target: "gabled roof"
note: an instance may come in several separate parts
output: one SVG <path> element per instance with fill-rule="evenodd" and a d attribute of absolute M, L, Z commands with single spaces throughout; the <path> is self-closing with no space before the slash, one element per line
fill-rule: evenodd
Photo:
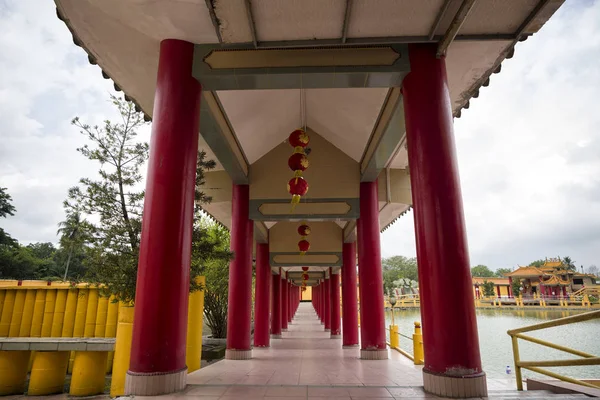
<path fill-rule="evenodd" d="M 521 277 L 526 277 L 533 276 L 537 277 L 542 276 L 547 274 L 539 268 L 532 266 L 524 266 L 526 267 L 521 266 L 516 270 L 510 273 L 506 274 L 506 276 L 514 277 L 512 276 Z"/>
<path fill-rule="evenodd" d="M 488 282 L 492 282 L 496 285 L 509 285 L 509 279 L 507 278 L 493 277 L 472 277 L 472 280 L 473 284 L 481 285 L 482 284 L 486 281 Z"/>
<path fill-rule="evenodd" d="M 568 279 L 564 280 L 560 278 L 556 275 L 553 275 L 548 279 L 541 282 L 543 284 L 547 286 L 566 286 L 570 285 L 570 281 Z"/>

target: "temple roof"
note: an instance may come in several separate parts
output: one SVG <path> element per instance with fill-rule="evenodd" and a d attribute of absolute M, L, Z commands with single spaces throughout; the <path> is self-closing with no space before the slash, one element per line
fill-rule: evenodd
<path fill-rule="evenodd" d="M 496 285 L 509 285 L 509 279 L 507 278 L 491 277 L 472 277 L 472 280 L 473 284 L 481 285 L 482 284 L 486 281 L 488 282 L 492 282 Z"/>
<path fill-rule="evenodd" d="M 507 277 L 537 277 L 545 275 L 547 275 L 545 272 L 538 268 L 533 266 L 521 266 L 516 270 L 506 274 Z"/>
<path fill-rule="evenodd" d="M 548 279 L 541 282 L 543 285 L 550 286 L 567 286 L 571 283 L 569 279 L 564 280 L 560 278 L 556 275 L 553 275 Z"/>

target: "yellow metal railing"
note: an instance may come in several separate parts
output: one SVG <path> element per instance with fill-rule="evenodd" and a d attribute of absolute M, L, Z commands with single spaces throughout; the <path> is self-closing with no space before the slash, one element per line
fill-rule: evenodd
<path fill-rule="evenodd" d="M 525 335 L 522 333 L 535 331 L 543 329 L 571 324 L 600 318 L 600 310 L 590 312 L 558 319 L 538 324 L 511 330 L 507 332 L 511 337 L 513 350 L 515 369 L 515 373 L 518 390 L 523 390 L 523 386 L 521 369 L 525 369 L 557 379 L 568 382 L 598 389 L 599 386 L 550 371 L 540 367 L 554 367 L 577 366 L 600 365 L 600 357 L 577 350 L 545 341 L 540 339 Z M 561 351 L 581 357 L 581 359 L 548 360 L 540 361 L 522 361 L 519 354 L 518 339 L 520 339 Z"/>
<path fill-rule="evenodd" d="M 393 349 L 413 361 L 415 365 L 420 365 L 424 364 L 424 355 L 422 334 L 421 330 L 421 326 L 419 322 L 414 322 L 414 332 L 412 337 L 403 334 L 398 331 L 398 325 L 389 325 L 390 340 L 387 344 Z M 404 350 L 400 346 L 400 337 L 403 337 L 413 342 L 413 355 Z"/>

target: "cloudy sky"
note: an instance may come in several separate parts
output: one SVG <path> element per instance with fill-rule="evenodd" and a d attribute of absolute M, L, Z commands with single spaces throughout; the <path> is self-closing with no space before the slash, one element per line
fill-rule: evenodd
<path fill-rule="evenodd" d="M 491 83 L 454 124 L 472 265 L 484 264 L 494 268 L 511 267 L 544 257 L 571 256 L 579 266 L 600 265 L 600 93 L 600 1 L 568 1 L 540 32 L 517 46 L 515 57 L 504 62 L 501 74 L 492 75 Z M 64 217 L 62 203 L 69 187 L 74 185 L 80 177 L 94 175 L 96 167 L 74 150 L 83 143 L 83 137 L 69 123 L 76 114 L 91 124 L 116 117 L 107 99 L 113 91 L 111 82 L 102 78 L 98 67 L 89 65 L 84 51 L 73 44 L 68 29 L 56 18 L 53 1 L 0 0 L 0 186 L 8 188 L 18 212 L 15 217 L 0 221 L 3 228 L 22 243 L 56 240 L 56 225 Z M 410 212 L 382 235 L 383 255 L 415 255 L 413 220 Z"/>

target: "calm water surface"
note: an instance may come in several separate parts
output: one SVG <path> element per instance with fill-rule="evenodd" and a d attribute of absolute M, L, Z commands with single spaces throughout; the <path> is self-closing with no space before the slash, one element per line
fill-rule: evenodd
<path fill-rule="evenodd" d="M 483 367 L 489 377 L 496 378 L 506 377 L 506 366 L 510 365 L 514 377 L 513 353 L 510 336 L 506 335 L 507 330 L 530 325 L 550 320 L 577 314 L 576 311 L 503 310 L 502 310 L 477 310 L 477 317 L 481 354 Z M 594 320 L 527 333 L 528 335 L 596 355 L 600 355 L 600 320 Z M 537 360 L 572 359 L 578 357 L 519 339 L 519 347 L 521 360 Z M 411 337 L 414 330 L 414 321 L 421 321 L 420 310 L 394 310 L 395 322 L 401 333 Z M 569 376 L 579 378 L 595 378 L 600 379 L 600 366 L 586 367 L 556 367 L 547 369 Z M 412 341 L 400 336 L 400 347 L 412 354 Z M 524 378 L 529 376 L 533 377 L 540 375 L 523 369 Z M 386 311 L 386 326 L 391 323 L 391 311 Z"/>

